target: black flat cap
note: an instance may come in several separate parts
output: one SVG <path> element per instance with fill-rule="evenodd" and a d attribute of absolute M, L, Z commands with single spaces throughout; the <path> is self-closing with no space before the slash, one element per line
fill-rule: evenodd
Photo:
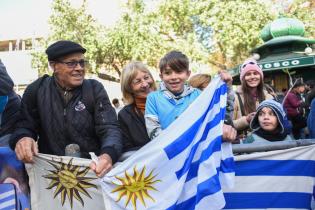
<path fill-rule="evenodd" d="M 70 41 L 64 40 L 60 40 L 62 41 L 58 41 L 52 44 L 46 49 L 46 53 L 48 56 L 48 60 L 51 61 L 55 61 L 61 57 L 74 53 L 76 53 L 80 52 L 84 54 L 86 51 L 87 50 L 80 45 L 80 44 Z"/>

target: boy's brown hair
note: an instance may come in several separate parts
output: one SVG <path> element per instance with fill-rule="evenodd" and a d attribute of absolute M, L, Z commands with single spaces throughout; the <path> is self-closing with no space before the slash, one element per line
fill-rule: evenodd
<path fill-rule="evenodd" d="M 171 51 L 168 53 L 162 58 L 161 59 L 159 63 L 159 68 L 161 73 L 167 69 L 168 68 L 169 68 L 176 72 L 189 71 L 189 61 L 187 56 L 181 52 L 179 51 Z"/>

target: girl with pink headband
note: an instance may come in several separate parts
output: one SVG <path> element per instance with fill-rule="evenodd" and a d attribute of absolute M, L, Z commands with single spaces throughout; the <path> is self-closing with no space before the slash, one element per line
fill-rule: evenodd
<path fill-rule="evenodd" d="M 264 101 L 266 99 L 273 99 L 273 96 L 269 94 L 264 88 L 264 81 L 263 83 L 264 76 L 262 70 L 259 66 L 256 60 L 252 59 L 248 59 L 240 66 L 240 76 L 241 86 L 235 92 L 234 110 L 233 123 L 235 128 L 239 133 L 245 137 L 249 129 L 249 125 L 251 121 L 260 102 Z"/>

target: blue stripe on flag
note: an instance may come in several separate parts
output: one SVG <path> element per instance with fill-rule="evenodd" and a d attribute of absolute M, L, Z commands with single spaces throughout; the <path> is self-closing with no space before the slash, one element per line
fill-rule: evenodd
<path fill-rule="evenodd" d="M 15 209 L 16 202 L 16 198 L 15 189 L 13 184 L 0 184 L 0 209 L 3 210 L 8 210 Z"/>
<path fill-rule="evenodd" d="M 197 193 L 192 197 L 179 204 L 175 204 L 168 208 L 167 210 L 194 210 L 196 205 L 205 197 L 216 193 L 220 191 L 221 189 L 219 178 L 217 175 L 215 175 L 213 176 L 201 183 L 197 185 Z"/>
<path fill-rule="evenodd" d="M 220 151 L 221 147 L 221 136 L 220 136 L 215 139 L 209 144 L 208 148 L 203 151 L 200 157 L 200 159 L 192 163 L 190 162 L 185 162 L 184 166 L 180 170 L 176 172 L 177 178 L 179 179 L 188 171 L 187 177 L 186 178 L 186 182 L 197 176 L 198 171 L 201 163 L 209 158 L 215 152 Z"/>
<path fill-rule="evenodd" d="M 225 110 L 224 108 L 221 108 L 219 113 L 215 116 L 213 120 L 207 123 L 207 125 L 206 125 L 202 136 L 192 148 L 191 147 L 190 153 L 185 161 L 184 165 L 183 166 L 180 170 L 176 172 L 177 178 L 180 179 L 189 169 L 192 161 L 199 146 L 201 142 L 205 141 L 208 135 L 209 130 L 210 130 L 214 127 L 219 124 L 222 119 L 224 118 Z M 210 141 L 218 141 L 218 144 L 216 144 L 216 147 L 213 147 L 212 142 L 209 145 L 210 148 L 209 148 L 202 153 L 207 153 L 204 155 L 207 155 L 208 152 L 208 158 L 204 159 L 203 159 L 196 164 L 199 164 L 208 159 L 213 153 L 212 149 L 217 149 L 214 151 L 219 151 L 221 148 L 221 136 L 219 136 L 215 139 L 214 139 Z"/>
<path fill-rule="evenodd" d="M 247 161 L 237 161 L 235 171 L 236 176 L 255 176 L 259 175 L 282 176 L 308 176 L 315 177 L 315 161 L 307 160 L 249 160 Z"/>
<path fill-rule="evenodd" d="M 270 193 L 256 193 L 250 192 L 252 193 L 226 193 L 224 194 L 226 201 L 226 205 L 223 209 L 253 209 L 253 206 L 255 209 L 264 208 L 262 209 L 269 208 L 288 208 L 292 209 L 294 208 L 311 209 L 311 203 L 312 195 L 307 193 L 288 192 Z"/>
<path fill-rule="evenodd" d="M 228 158 L 227 158 L 221 161 L 220 170 L 221 172 L 226 173 L 230 173 L 235 172 L 235 165 L 234 158 L 232 157 Z"/>
<path fill-rule="evenodd" d="M 164 148 L 164 150 L 170 160 L 176 156 L 186 149 L 191 143 L 192 138 L 197 134 L 198 129 L 203 121 L 209 110 L 211 110 L 215 104 L 217 104 L 220 100 L 220 96 L 226 94 L 227 90 L 226 84 L 223 84 L 215 91 L 212 99 L 206 112 L 194 123 L 190 129 L 189 129 L 182 135 L 171 143 L 171 144 Z"/>

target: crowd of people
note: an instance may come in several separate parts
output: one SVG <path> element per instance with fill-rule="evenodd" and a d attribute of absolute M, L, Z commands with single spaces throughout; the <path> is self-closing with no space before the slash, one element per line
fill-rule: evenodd
<path fill-rule="evenodd" d="M 89 152 L 94 152 L 98 157 L 98 163 L 92 161 L 90 167 L 99 177 L 107 173 L 118 160 L 123 152 L 137 150 L 149 142 L 175 121 L 200 94 L 211 81 L 211 76 L 206 74 L 199 74 L 191 76 L 188 57 L 180 51 L 171 51 L 161 58 L 159 65 L 159 70 L 161 81 L 158 86 L 146 64 L 138 61 L 132 61 L 123 68 L 121 75 L 121 89 L 125 106 L 121 106 L 118 99 L 112 100 L 112 104 L 102 84 L 92 79 L 85 79 L 85 69 L 86 61 L 84 55 L 86 49 L 79 44 L 71 41 L 58 41 L 48 47 L 46 51 L 50 68 L 54 71 L 51 76 L 46 75 L 29 84 L 21 99 L 13 90 L 13 83 L 1 61 L 0 62 L 0 145 L 9 145 L 15 152 L 18 159 L 26 163 L 31 163 L 38 152 L 56 155 L 65 155 L 65 148 L 71 144 L 77 144 L 80 149 L 80 157 L 89 158 Z M 302 80 L 296 81 L 291 89 L 281 97 L 270 85 L 264 84 L 264 73 L 255 59 L 248 59 L 240 67 L 240 87 L 233 92 L 231 75 L 223 70 L 219 72 L 220 78 L 228 84 L 227 102 L 225 120 L 223 131 L 222 140 L 233 143 L 253 143 L 290 140 L 304 138 L 315 138 L 315 100 L 313 100 L 315 93 L 314 84 L 310 82 L 307 87 Z"/>

